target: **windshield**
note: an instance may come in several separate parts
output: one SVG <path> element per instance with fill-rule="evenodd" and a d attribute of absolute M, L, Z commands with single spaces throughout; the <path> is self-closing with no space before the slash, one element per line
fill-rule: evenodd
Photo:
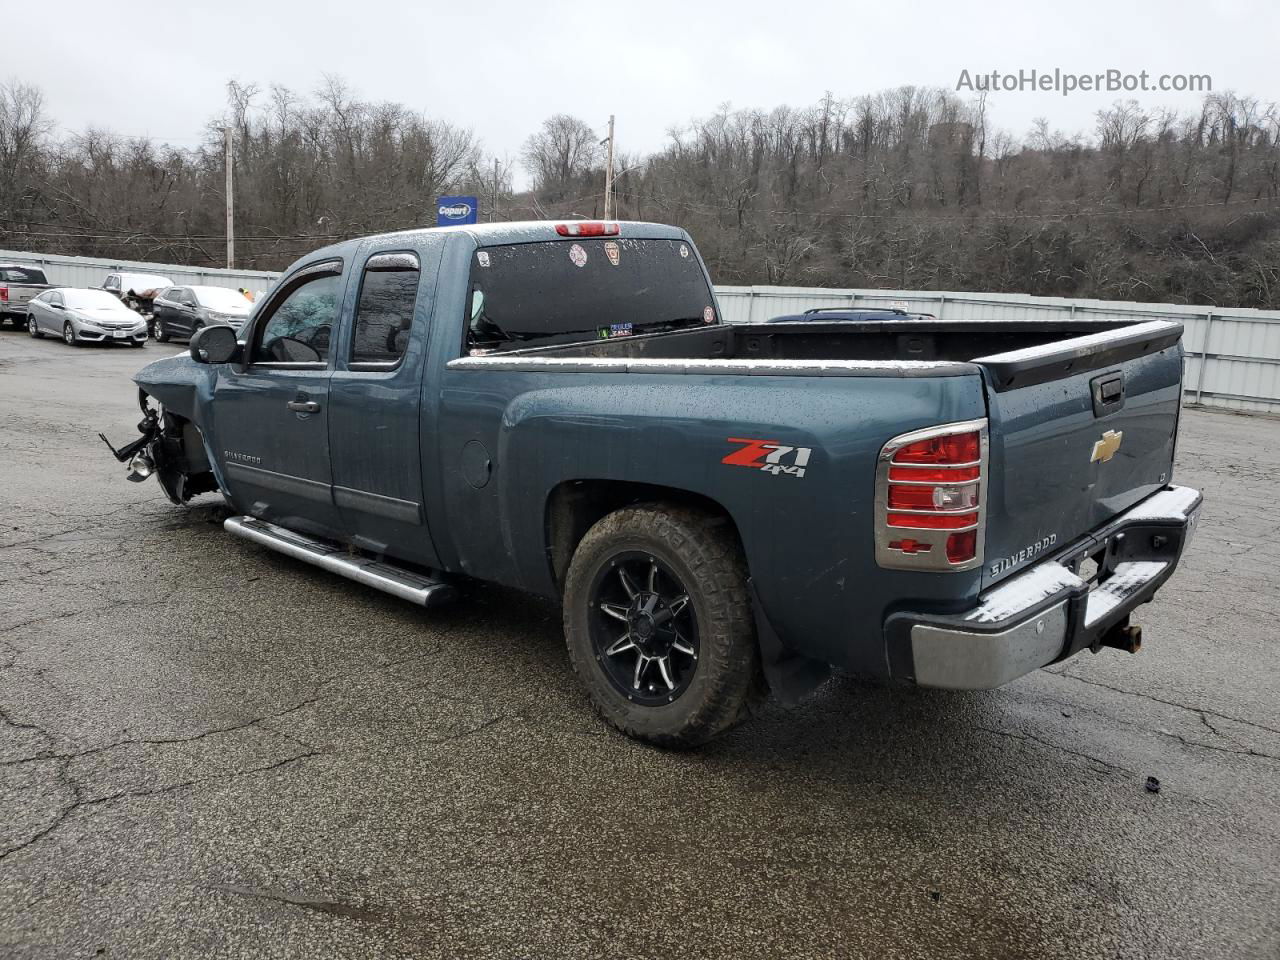
<path fill-rule="evenodd" d="M 75 289 L 65 289 L 61 291 L 65 306 L 76 309 L 106 309 L 118 312 L 131 312 L 112 294 L 103 290 Z"/>
<path fill-rule="evenodd" d="M 43 271 L 37 268 L 29 268 L 13 266 L 0 267 L 0 280 L 7 282 L 22 284 L 46 284 L 47 280 Z"/>
<path fill-rule="evenodd" d="M 236 290 L 214 287 L 193 287 L 193 291 L 199 304 L 202 306 L 217 310 L 240 312 L 246 312 L 251 305 L 245 296 Z"/>
<path fill-rule="evenodd" d="M 506 349 L 662 332 L 717 322 L 714 300 L 698 257 L 685 241 L 660 239 L 627 239 L 619 237 L 540 242 L 484 248 L 473 253 L 468 314 L 468 347 L 479 350 Z"/>

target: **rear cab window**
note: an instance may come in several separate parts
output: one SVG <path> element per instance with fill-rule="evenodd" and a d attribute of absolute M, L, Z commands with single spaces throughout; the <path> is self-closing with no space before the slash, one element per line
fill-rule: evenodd
<path fill-rule="evenodd" d="M 3 282 L 19 284 L 31 284 L 42 285 L 47 283 L 47 277 L 41 269 L 16 266 L 5 266 L 0 269 L 0 278 Z"/>
<path fill-rule="evenodd" d="M 465 351 L 475 355 L 539 346 L 653 334 L 717 323 L 714 297 L 697 256 L 687 242 L 676 239 L 631 238 L 617 237 L 546 241 L 481 248 L 472 254 Z"/>

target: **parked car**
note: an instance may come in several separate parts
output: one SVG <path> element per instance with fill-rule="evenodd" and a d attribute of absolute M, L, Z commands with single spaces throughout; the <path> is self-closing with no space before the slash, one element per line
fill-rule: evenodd
<path fill-rule="evenodd" d="M 228 324 L 238 331 L 250 314 L 253 304 L 244 294 L 236 290 L 221 287 L 197 286 L 170 287 L 160 292 L 153 302 L 153 335 L 158 342 L 165 342 L 172 338 L 188 339 L 203 327 L 213 324 Z"/>
<path fill-rule="evenodd" d="M 7 319 L 16 329 L 25 326 L 29 300 L 50 287 L 45 274 L 41 268 L 20 263 L 0 263 L 0 325 Z"/>
<path fill-rule="evenodd" d="M 827 323 L 851 321 L 886 321 L 893 322 L 905 320 L 935 320 L 935 315 L 924 313 L 913 313 L 897 308 L 861 308 L 827 307 L 809 309 L 800 314 L 792 314 L 773 317 L 767 322 L 774 323 L 799 322 L 810 323 Z"/>
<path fill-rule="evenodd" d="M 153 311 L 153 301 L 157 292 L 172 285 L 173 281 L 164 276 L 141 273 L 122 272 L 108 274 L 101 287 L 116 296 L 131 309 L 149 319 Z"/>
<path fill-rule="evenodd" d="M 560 600 L 570 660 L 602 717 L 628 734 L 663 745 L 695 745 L 733 725 L 765 687 L 788 700 L 823 680 L 832 664 L 859 674 L 958 690 L 994 687 L 1085 649 L 1137 650 L 1141 633 L 1128 617 L 1172 575 L 1197 520 L 1201 494 L 1170 483 L 1182 389 L 1181 324 L 1164 321 L 911 323 L 934 359 L 904 356 L 899 323 L 722 325 L 710 280 L 688 234 L 669 225 L 573 221 L 498 224 L 404 232 L 333 245 L 295 262 L 255 312 L 242 336 L 221 325 L 197 332 L 187 354 L 152 363 L 138 373 L 143 435 L 116 453 L 136 481 L 154 473 L 173 502 L 219 489 L 236 513 L 224 525 L 233 534 L 427 607 L 447 597 L 461 576 L 494 581 Z"/>
<path fill-rule="evenodd" d="M 76 346 L 90 342 L 126 342 L 135 347 L 143 347 L 147 338 L 147 322 L 105 290 L 60 287 L 47 290 L 30 300 L 27 324 L 29 334 L 38 340 L 47 334 L 61 337 L 68 345 Z"/>

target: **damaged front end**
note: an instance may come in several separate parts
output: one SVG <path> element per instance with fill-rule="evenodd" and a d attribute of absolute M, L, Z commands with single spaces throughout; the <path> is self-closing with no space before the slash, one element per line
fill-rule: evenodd
<path fill-rule="evenodd" d="M 117 450 L 101 432 L 100 436 L 118 462 L 127 464 L 129 471 L 128 480 L 140 483 L 154 474 L 167 498 L 175 504 L 182 505 L 198 494 L 218 490 L 218 485 L 210 464 L 204 444 L 197 428 L 188 420 L 165 412 L 158 402 L 140 388 L 139 405 L 144 417 L 137 426 L 142 436 Z"/>

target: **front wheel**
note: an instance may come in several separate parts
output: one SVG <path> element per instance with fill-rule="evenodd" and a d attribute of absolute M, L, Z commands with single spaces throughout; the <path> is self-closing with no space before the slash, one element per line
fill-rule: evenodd
<path fill-rule="evenodd" d="M 29 335 L 34 339 L 41 339 L 44 335 L 34 318 L 29 316 L 27 322 L 27 327 Z"/>
<path fill-rule="evenodd" d="M 152 336 L 157 342 L 164 343 L 169 340 L 169 335 L 165 329 L 161 320 L 157 318 L 154 322 L 152 330 Z"/>
<path fill-rule="evenodd" d="M 78 346 L 80 342 L 76 336 L 73 326 L 69 321 L 64 324 L 63 338 L 66 343 L 71 346 Z"/>
<path fill-rule="evenodd" d="M 738 723 L 763 687 L 744 559 L 739 544 L 723 519 L 697 511 L 659 504 L 627 508 L 608 515 L 590 529 L 576 549 L 565 581 L 564 622 L 570 659 L 600 715 L 627 735 L 663 746 L 688 747 L 704 743 Z"/>

